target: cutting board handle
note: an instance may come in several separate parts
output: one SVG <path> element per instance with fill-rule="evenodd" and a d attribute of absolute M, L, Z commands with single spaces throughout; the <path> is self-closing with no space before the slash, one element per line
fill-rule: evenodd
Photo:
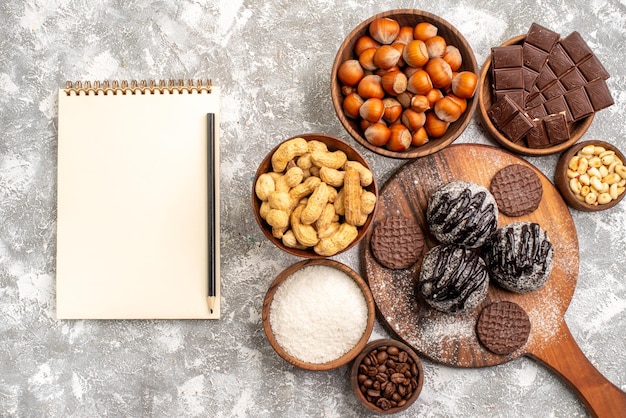
<path fill-rule="evenodd" d="M 601 418 L 616 417 L 623 418 L 626 413 L 626 394 L 602 375 L 587 358 L 578 346 L 565 322 L 562 321 L 557 335 L 550 339 L 554 344 L 547 344 L 543 347 L 537 347 L 528 355 L 544 364 L 562 378 L 575 392 L 584 403 L 592 416 Z"/>

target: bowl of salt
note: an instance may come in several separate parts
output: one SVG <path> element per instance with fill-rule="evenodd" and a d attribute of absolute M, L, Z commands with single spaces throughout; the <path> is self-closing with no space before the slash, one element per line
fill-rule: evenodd
<path fill-rule="evenodd" d="M 337 261 L 328 259 L 312 259 L 298 262 L 286 268 L 272 282 L 265 296 L 262 312 L 262 320 L 265 333 L 270 344 L 277 354 L 292 365 L 308 370 L 320 371 L 333 369 L 344 365 L 351 361 L 360 353 L 367 343 L 372 332 L 375 318 L 375 307 L 373 297 L 366 282 L 351 268 Z"/>

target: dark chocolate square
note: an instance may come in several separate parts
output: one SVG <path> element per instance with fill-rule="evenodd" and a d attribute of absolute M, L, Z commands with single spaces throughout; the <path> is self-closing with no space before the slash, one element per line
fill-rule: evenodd
<path fill-rule="evenodd" d="M 558 96 L 545 102 L 544 101 L 544 105 L 548 114 L 554 114 L 564 112 L 566 117 L 567 122 L 573 121 L 573 118 L 568 106 L 567 102 L 565 101 L 564 96 Z"/>
<path fill-rule="evenodd" d="M 500 99 L 506 95 L 516 103 L 522 108 L 524 108 L 526 100 L 527 92 L 523 89 L 510 89 L 506 90 L 496 90 L 495 95 L 496 101 Z"/>
<path fill-rule="evenodd" d="M 495 126 L 501 129 L 513 116 L 517 112 L 519 111 L 519 106 L 516 106 L 516 104 L 509 96 L 505 95 L 500 99 L 495 102 L 487 111 L 488 115 Z"/>
<path fill-rule="evenodd" d="M 546 116 L 542 120 L 545 128 L 546 134 L 551 145 L 555 145 L 566 141 L 570 139 L 569 127 L 568 126 L 565 115 L 561 113 Z"/>
<path fill-rule="evenodd" d="M 544 117 L 547 116 L 547 112 L 543 104 L 540 104 L 535 106 L 526 108 L 526 112 L 533 120 L 535 119 L 539 119 Z"/>
<path fill-rule="evenodd" d="M 586 92 L 593 107 L 594 111 L 598 111 L 614 104 L 613 99 L 606 83 L 604 79 L 599 78 L 586 84 L 585 87 Z"/>
<path fill-rule="evenodd" d="M 556 76 L 549 66 L 544 66 L 542 70 L 540 71 L 537 79 L 535 84 L 540 91 L 544 89 L 557 80 Z"/>
<path fill-rule="evenodd" d="M 568 106 L 574 121 L 582 119 L 591 115 L 594 111 L 593 107 L 588 96 L 584 87 L 579 87 L 569 91 L 563 96 Z"/>
<path fill-rule="evenodd" d="M 529 92 L 530 92 L 536 81 L 538 77 L 539 73 L 531 69 L 526 67 L 522 67 L 523 74 L 524 80 L 524 89 Z"/>
<path fill-rule="evenodd" d="M 578 64 L 578 68 L 585 78 L 586 80 L 591 81 L 597 79 L 597 78 L 608 79 L 610 76 L 608 72 L 597 57 L 596 55 L 593 55 L 588 58 L 582 62 Z"/>
<path fill-rule="evenodd" d="M 576 30 L 566 37 L 560 42 L 563 47 L 569 56 L 576 65 L 593 54 L 592 50 L 590 48 L 579 33 Z"/>
<path fill-rule="evenodd" d="M 548 87 L 541 91 L 546 100 L 549 100 L 555 97 L 562 95 L 567 91 L 565 87 L 561 84 L 561 82 L 557 80 L 556 82 L 552 84 Z"/>
<path fill-rule="evenodd" d="M 561 43 L 557 43 L 550 53 L 548 60 L 548 64 L 556 76 L 559 77 L 569 71 L 574 67 L 574 63 L 560 44 Z"/>
<path fill-rule="evenodd" d="M 526 143 L 529 148 L 545 148 L 551 145 L 544 125 L 540 120 L 535 120 L 536 126 L 530 130 L 526 135 Z"/>
<path fill-rule="evenodd" d="M 524 41 L 523 48 L 523 58 L 524 66 L 532 69 L 538 72 L 542 69 L 546 62 L 548 58 L 548 53 Z"/>
<path fill-rule="evenodd" d="M 576 67 L 574 69 L 560 78 L 560 81 L 563 86 L 568 91 L 578 87 L 585 85 L 587 81 L 580 71 Z"/>
<path fill-rule="evenodd" d="M 509 122 L 508 121 L 504 127 L 502 127 L 502 131 L 508 139 L 515 143 L 520 141 L 532 128 L 536 127 L 535 123 L 526 113 L 522 111 L 518 111 Z"/>
<path fill-rule="evenodd" d="M 541 105 L 546 101 L 545 97 L 540 93 L 536 93 L 535 95 L 531 94 L 526 98 L 526 102 L 525 104 L 526 108 L 529 108 Z"/>
<path fill-rule="evenodd" d="M 523 50 L 521 45 L 511 45 L 507 46 L 495 47 L 491 48 L 492 59 L 492 63 L 493 69 L 504 68 L 520 67 L 523 65 L 522 50 Z"/>
<path fill-rule="evenodd" d="M 543 50 L 544 51 L 549 52 L 557 41 L 558 41 L 561 35 L 536 23 L 532 23 L 526 35 L 525 41 Z"/>
<path fill-rule="evenodd" d="M 494 89 L 498 90 L 509 89 L 514 89 L 518 88 L 523 89 L 524 85 L 523 73 L 521 68 L 504 68 L 502 69 L 497 69 L 493 71 L 494 85 Z"/>

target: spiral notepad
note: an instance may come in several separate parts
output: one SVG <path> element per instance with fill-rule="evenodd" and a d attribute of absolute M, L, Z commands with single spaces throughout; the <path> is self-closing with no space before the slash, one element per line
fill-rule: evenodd
<path fill-rule="evenodd" d="M 219 236 L 219 153 L 218 127 L 219 89 L 208 81 L 190 82 L 70 83 L 59 92 L 58 140 L 57 262 L 57 318 L 62 319 L 217 319 L 220 315 Z M 212 311 L 207 304 L 207 291 L 214 291 L 215 301 Z M 207 124 L 207 115 L 214 115 Z"/>

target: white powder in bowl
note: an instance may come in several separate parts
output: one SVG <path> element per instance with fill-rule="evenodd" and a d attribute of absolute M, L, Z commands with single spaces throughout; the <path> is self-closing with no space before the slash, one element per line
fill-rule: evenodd
<path fill-rule="evenodd" d="M 270 326 L 277 341 L 288 354 L 304 362 L 320 364 L 337 359 L 354 347 L 362 336 L 367 326 L 368 308 L 365 298 L 358 284 L 347 274 L 337 269 L 321 265 L 311 265 L 295 272 L 280 285 L 275 294 L 270 307 Z"/>

